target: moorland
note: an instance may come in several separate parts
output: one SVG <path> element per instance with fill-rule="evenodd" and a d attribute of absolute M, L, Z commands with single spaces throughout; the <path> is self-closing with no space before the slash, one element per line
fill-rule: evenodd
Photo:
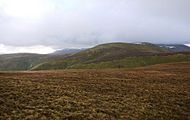
<path fill-rule="evenodd" d="M 87 119 L 92 120 L 103 119 L 101 120 L 119 119 L 123 120 L 130 119 L 151 119 L 153 120 L 158 119 L 162 120 L 181 119 L 187 120 L 190 119 L 190 86 L 190 62 L 178 62 L 180 63 L 161 64 L 150 66 L 131 69 L 77 69 L 53 71 L 34 71 L 12 72 L 0 72 L 0 119 L 45 119 L 66 119 L 70 120 L 77 119 Z"/>
<path fill-rule="evenodd" d="M 56 120 L 62 119 L 71 120 L 78 120 L 82 119 L 93 120 L 137 120 L 141 119 L 154 120 L 177 120 L 181 119 L 186 120 L 190 119 L 190 61 L 190 47 L 182 45 L 159 45 L 148 43 L 140 43 L 136 44 L 130 43 L 109 43 L 107 44 L 98 45 L 92 48 L 86 49 L 61 50 L 51 54 L 44 55 L 23 53 L 13 54 L 8 54 L 0 55 L 0 119 L 5 120 L 9 119 L 18 120 L 22 119 L 29 120 L 43 119 Z"/>

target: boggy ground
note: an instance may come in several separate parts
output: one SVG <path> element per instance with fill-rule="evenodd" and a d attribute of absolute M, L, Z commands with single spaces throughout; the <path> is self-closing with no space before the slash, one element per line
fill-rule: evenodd
<path fill-rule="evenodd" d="M 123 69 L 91 70 L 76 70 L 54 71 L 32 72 L 4 72 L 0 73 L 0 119 L 30 119 L 69 119 L 67 120 L 78 119 L 101 120 L 111 119 L 115 120 L 120 119 L 128 120 L 132 119 L 141 119 L 154 120 L 158 119 L 162 120 L 183 119 L 190 120 L 190 62 L 185 62 L 183 63 L 179 63 L 159 65 L 129 70 Z"/>

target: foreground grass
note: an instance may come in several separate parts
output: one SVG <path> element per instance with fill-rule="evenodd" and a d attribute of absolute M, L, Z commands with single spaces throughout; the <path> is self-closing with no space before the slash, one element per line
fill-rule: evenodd
<path fill-rule="evenodd" d="M 75 119 L 125 119 L 161 119 L 165 120 L 178 119 L 190 119 L 190 75 L 190 62 L 180 63 L 157 65 L 149 67 L 130 70 L 119 69 L 111 70 L 70 70 L 53 72 L 49 71 L 43 72 L 28 72 L 0 73 L 0 119 Z"/>

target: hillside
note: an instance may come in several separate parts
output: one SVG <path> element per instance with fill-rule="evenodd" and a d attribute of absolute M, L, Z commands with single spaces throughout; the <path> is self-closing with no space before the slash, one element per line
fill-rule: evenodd
<path fill-rule="evenodd" d="M 31 69 L 34 70 L 47 70 L 64 69 L 97 69 L 114 68 L 132 68 L 145 66 L 157 64 L 170 63 L 179 62 L 190 61 L 190 54 L 174 54 L 172 55 L 154 56 L 145 56 L 129 57 L 122 59 L 106 61 L 102 62 L 90 63 L 83 63 L 77 62 L 73 60 L 69 61 L 70 60 L 59 61 L 55 61 L 43 63 L 38 65 Z"/>
<path fill-rule="evenodd" d="M 155 64 L 175 62 L 188 61 L 190 60 L 190 53 L 176 53 L 170 49 L 166 47 L 161 47 L 158 45 L 147 43 L 134 44 L 130 43 L 110 43 L 106 44 L 98 45 L 92 48 L 84 50 L 84 49 L 77 50 L 75 49 L 58 51 L 52 54 L 43 55 L 22 53 L 23 54 L 14 54 L 0 55 L 0 71 L 15 71 L 20 70 L 18 71 L 31 70 L 42 70 L 73 69 L 77 69 L 84 68 L 82 69 L 91 68 L 131 68 L 150 65 Z"/>
<path fill-rule="evenodd" d="M 18 71 L 18 70 L 20 71 L 29 70 L 33 67 L 41 63 L 49 61 L 55 61 L 59 59 L 62 59 L 66 56 L 62 55 L 50 55 L 52 54 L 47 55 L 33 54 L 24 53 L 20 53 L 18 54 L 8 54 L 0 55 L 0 71 Z"/>
<path fill-rule="evenodd" d="M 144 57 L 146 58 L 143 59 L 147 59 L 146 57 L 158 55 L 171 52 L 168 49 L 162 48 L 156 45 L 148 43 L 137 44 L 125 43 L 107 43 L 109 44 L 105 44 L 99 45 L 94 47 L 75 54 L 64 59 L 55 61 L 47 62 L 42 63 L 32 68 L 32 70 L 42 70 L 57 69 L 76 68 L 118 68 L 118 66 L 125 67 L 127 67 L 125 62 L 119 62 L 123 60 L 124 60 L 128 61 L 128 59 L 132 59 L 130 60 L 129 61 L 135 61 L 126 64 L 133 64 L 130 66 L 141 66 L 143 61 L 139 60 Z M 155 60 L 153 63 L 157 63 Z M 106 64 L 109 63 L 109 65 Z M 136 61 L 137 63 L 134 62 Z"/>
<path fill-rule="evenodd" d="M 10 54 L 0 55 L 0 70 L 4 70 L 2 71 L 9 70 L 27 70 L 31 68 L 32 66 L 36 64 L 40 61 L 41 57 L 43 57 L 42 55 L 34 54 L 26 54 L 22 53 L 24 54 Z"/>
<path fill-rule="evenodd" d="M 83 49 L 66 49 L 58 50 L 51 54 L 54 55 L 64 55 L 71 54 L 71 55 L 82 51 L 86 49 L 81 48 Z"/>
<path fill-rule="evenodd" d="M 140 56 L 148 56 L 157 54 L 162 53 L 169 52 L 169 50 L 164 48 L 160 48 L 159 46 L 153 44 L 147 43 L 138 44 L 124 43 L 107 43 L 109 44 L 105 44 L 99 45 L 90 49 L 88 49 L 82 52 L 80 52 L 71 57 L 73 59 L 88 63 L 90 63 L 106 61 L 125 58 L 125 57 Z"/>

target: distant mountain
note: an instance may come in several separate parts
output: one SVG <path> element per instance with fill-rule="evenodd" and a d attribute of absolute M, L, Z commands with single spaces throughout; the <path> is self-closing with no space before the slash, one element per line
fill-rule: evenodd
<path fill-rule="evenodd" d="M 41 61 L 39 60 L 45 56 L 43 55 L 33 54 L 29 54 L 24 53 L 20 54 L 10 54 L 0 55 L 0 70 L 4 70 L 2 71 L 9 70 L 27 70 L 31 68 L 37 64 L 39 63 L 37 62 Z"/>
<path fill-rule="evenodd" d="M 0 55 L 0 71 L 7 71 L 30 70 L 48 70 L 63 69 L 93 68 L 129 68 L 142 66 L 155 64 L 162 63 L 175 62 L 186 61 L 190 61 L 190 54 L 182 52 L 187 51 L 186 47 L 179 45 L 157 45 L 149 43 L 134 43 L 136 44 L 128 43 L 109 43 L 105 44 L 98 45 L 92 48 L 86 49 L 65 49 L 57 51 L 52 54 L 43 55 L 22 53 L 23 54 L 12 54 Z M 180 52 L 182 53 L 175 53 Z"/>
<path fill-rule="evenodd" d="M 66 49 L 58 50 L 51 54 L 58 55 L 60 55 L 73 54 L 80 52 L 86 49 L 83 48 L 79 49 L 68 49 L 70 48 Z"/>
<path fill-rule="evenodd" d="M 169 49 L 170 51 L 175 52 L 190 52 L 190 47 L 186 45 L 180 44 L 159 44 L 160 47 Z"/>
<path fill-rule="evenodd" d="M 67 56 L 65 55 L 55 55 L 49 54 L 45 55 L 35 54 L 23 53 L 20 53 L 16 54 L 8 54 L 0 55 L 0 71 L 10 71 L 25 70 L 29 70 L 35 66 L 41 63 L 53 61 L 55 61 L 59 59 L 63 59 Z"/>

